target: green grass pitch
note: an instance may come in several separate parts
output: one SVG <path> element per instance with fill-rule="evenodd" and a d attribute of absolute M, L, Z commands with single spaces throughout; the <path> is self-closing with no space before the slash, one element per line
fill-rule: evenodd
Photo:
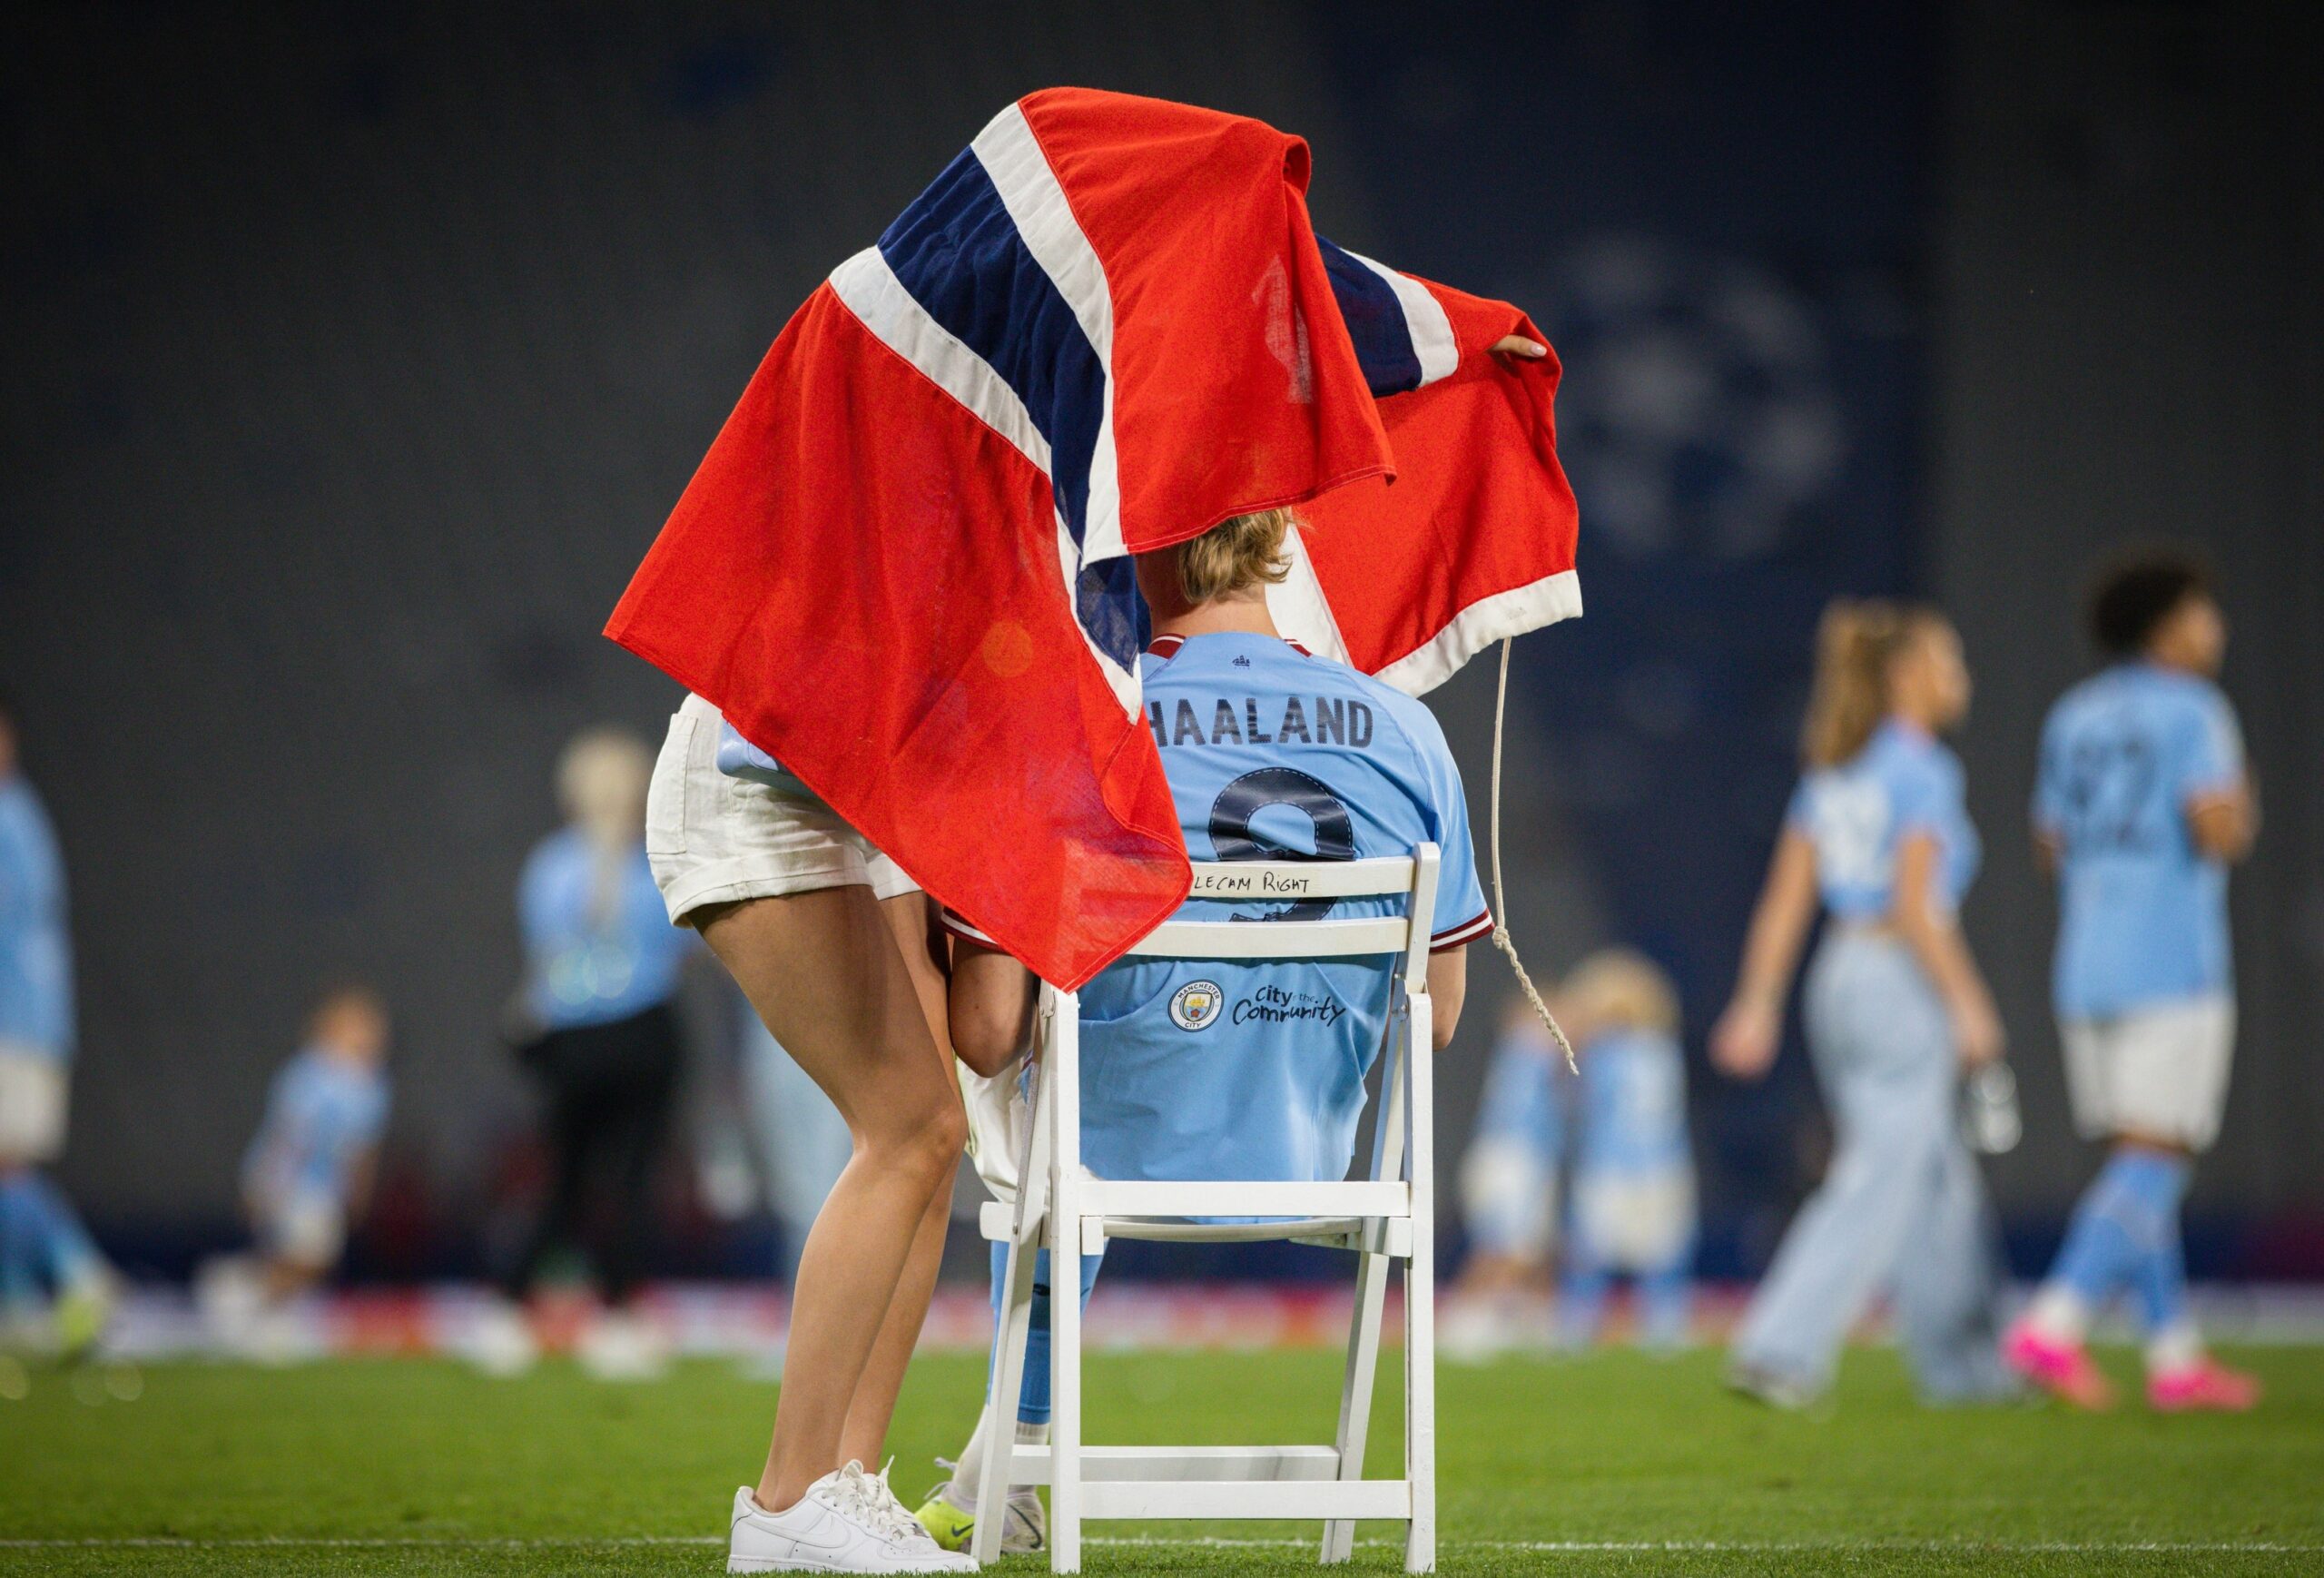
<path fill-rule="evenodd" d="M 1893 1354 L 1851 1353 L 1836 1408 L 1824 1416 L 1777 1415 L 1722 1394 L 1714 1352 L 1659 1362 L 1620 1351 L 1563 1363 L 1516 1358 L 1482 1368 L 1442 1366 L 1441 1569 L 1448 1573 L 2324 1573 L 2324 1350 L 2277 1348 L 2239 1354 L 2271 1388 L 2262 1410 L 2247 1417 L 2155 1418 L 2135 1405 L 2099 1418 L 2043 1407 L 1932 1413 L 1915 1406 Z M 113 1377 L 115 1396 L 92 1374 L 36 1373 L 29 1397 L 0 1403 L 0 1574 L 709 1573 L 721 1570 L 725 1501 L 758 1465 L 774 1391 L 720 1363 L 690 1363 L 661 1385 L 604 1386 L 556 1363 L 521 1381 L 495 1383 L 439 1361 L 353 1360 L 277 1372 L 180 1364 Z M 1326 1353 L 1107 1355 L 1091 1359 L 1088 1430 L 1097 1440 L 1327 1441 L 1334 1415 L 1338 1360 Z M 1290 1573 L 1314 1565 L 1305 1525 L 1090 1525 L 1089 1573 Z M 917 1366 L 894 1435 L 899 1491 L 914 1500 L 970 1420 L 982 1385 L 979 1360 L 939 1355 Z M 1356 1572 L 1397 1571 L 1389 1525 L 1366 1525 Z M 1375 1469 L 1386 1469 L 1401 1418 L 1384 1382 Z M 1028 1557 L 1006 1564 L 1019 1574 L 1046 1570 Z"/>

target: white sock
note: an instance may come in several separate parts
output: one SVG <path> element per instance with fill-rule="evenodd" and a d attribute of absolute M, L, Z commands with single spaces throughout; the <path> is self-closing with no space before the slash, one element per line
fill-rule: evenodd
<path fill-rule="evenodd" d="M 2181 1320 L 2164 1328 L 2150 1338 L 2145 1350 L 2146 1368 L 2151 1375 L 2171 1374 L 2194 1367 L 2204 1359 L 2204 1349 L 2199 1332 L 2191 1321 Z"/>
<path fill-rule="evenodd" d="M 950 1504 L 973 1517 L 980 1499 L 985 1433 L 990 1424 L 990 1410 L 982 1411 L 953 1474 Z M 1052 1429 L 1048 1423 L 1031 1424 L 1020 1420 L 1016 1424 L 1014 1439 L 1017 1445 L 1047 1445 L 1049 1442 Z"/>
<path fill-rule="evenodd" d="M 2027 1320 L 2036 1332 L 2053 1342 L 2080 1345 L 2089 1326 L 2089 1311 L 2081 1297 L 2062 1282 L 2045 1283 L 2037 1293 L 2028 1311 Z"/>
<path fill-rule="evenodd" d="M 973 1515 L 978 1503 L 990 1412 L 988 1407 L 980 1411 L 973 1430 L 961 1450 L 953 1473 L 950 1502 L 961 1511 Z"/>

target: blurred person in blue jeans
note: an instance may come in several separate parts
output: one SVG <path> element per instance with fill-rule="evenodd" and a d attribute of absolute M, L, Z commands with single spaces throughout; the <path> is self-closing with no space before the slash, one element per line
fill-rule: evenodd
<path fill-rule="evenodd" d="M 527 962 L 517 1050 L 545 1092 L 551 1180 L 548 1198 L 523 1251 L 501 1283 L 508 1303 L 487 1315 L 472 1355 L 490 1371 L 521 1370 L 535 1356 L 531 1336 L 516 1309 L 554 1251 L 585 1247 L 604 1307 L 582 1336 L 577 1356 L 602 1378 L 639 1378 L 658 1373 L 668 1356 L 661 1334 L 632 1308 L 651 1229 L 651 1187 L 665 1145 L 684 1057 L 674 1002 L 691 936 L 671 925 L 649 867 L 644 840 L 645 794 L 654 758 L 643 741 L 622 730 L 595 727 L 574 738 L 559 757 L 556 786 L 567 824 L 536 845 L 523 870 L 516 893 Z"/>
<path fill-rule="evenodd" d="M 44 1169 L 62 1154 L 65 1139 L 70 1068 L 76 1043 L 65 878 L 60 849 L 41 799 L 19 768 L 17 721 L 13 706 L 0 696 L 0 1347 L 77 1355 L 94 1346 L 115 1303 L 113 1275 L 64 1196 Z"/>

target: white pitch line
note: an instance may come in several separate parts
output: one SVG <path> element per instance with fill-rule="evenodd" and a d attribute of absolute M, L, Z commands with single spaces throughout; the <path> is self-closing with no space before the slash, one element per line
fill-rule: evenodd
<path fill-rule="evenodd" d="M 1750 1553 L 1881 1552 L 2032 1553 L 2324 1553 L 2324 1543 L 2239 1541 L 2010 1541 L 2004 1540 L 1656 1541 L 1527 1541 L 1457 1539 L 1439 1541 L 1440 1549 L 1553 1553 Z M 0 1550 L 122 1549 L 340 1549 L 576 1550 L 607 1547 L 704 1546 L 724 1543 L 722 1536 L 634 1535 L 595 1538 L 379 1537 L 174 1537 L 0 1538 Z M 1115 1536 L 1085 1538 L 1085 1544 L 1107 1547 L 1268 1549 L 1307 1548 L 1313 1539 L 1279 1538 Z M 1366 1548 L 1401 1548 L 1402 1541 L 1374 1538 L 1355 1542 Z"/>

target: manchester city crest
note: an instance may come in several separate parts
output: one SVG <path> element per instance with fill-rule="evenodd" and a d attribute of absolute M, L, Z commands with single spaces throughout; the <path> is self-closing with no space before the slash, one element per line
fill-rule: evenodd
<path fill-rule="evenodd" d="M 1223 991 L 1217 983 L 1205 979 L 1186 983 L 1173 995 L 1169 1006 L 1170 1019 L 1183 1031 L 1198 1031 L 1206 1028 L 1219 1016 L 1223 1006 Z"/>

